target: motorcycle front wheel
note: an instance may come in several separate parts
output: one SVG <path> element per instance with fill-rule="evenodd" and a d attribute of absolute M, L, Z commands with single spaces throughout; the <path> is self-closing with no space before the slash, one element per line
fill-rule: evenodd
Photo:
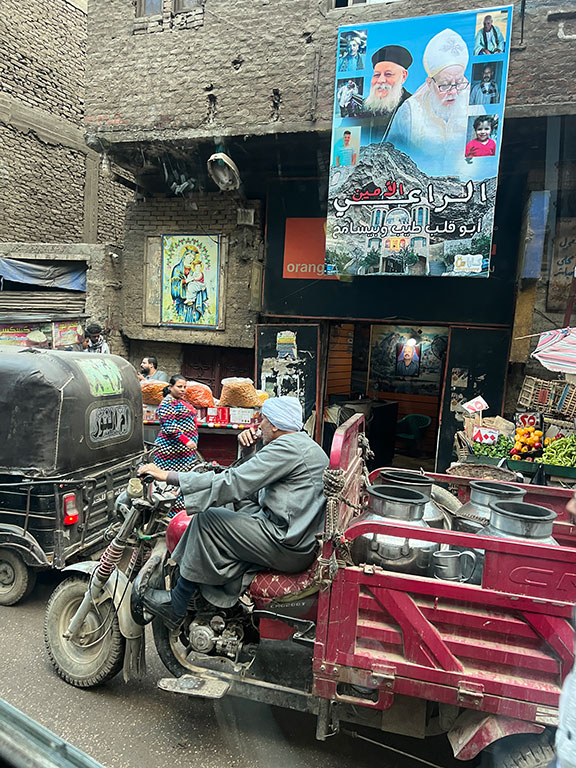
<path fill-rule="evenodd" d="M 166 669 L 176 677 L 179 677 L 190 672 L 192 668 L 187 666 L 187 656 L 190 649 L 186 647 L 186 641 L 185 634 L 181 634 L 182 629 L 174 631 L 169 629 L 159 618 L 155 618 L 152 623 L 153 632 L 156 649 L 160 658 Z"/>
<path fill-rule="evenodd" d="M 122 669 L 125 647 L 125 640 L 120 631 L 116 609 L 111 599 L 104 600 L 96 606 L 92 606 L 79 632 L 71 639 L 64 639 L 64 634 L 74 614 L 82 601 L 88 585 L 88 579 L 76 576 L 65 580 L 54 591 L 47 605 L 44 624 L 44 639 L 49 658 L 59 676 L 71 685 L 81 688 L 95 687 L 114 677 Z"/>

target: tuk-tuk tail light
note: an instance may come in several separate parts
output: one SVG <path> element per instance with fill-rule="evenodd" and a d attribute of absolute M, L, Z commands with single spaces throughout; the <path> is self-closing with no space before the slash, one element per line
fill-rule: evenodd
<path fill-rule="evenodd" d="M 67 494 L 63 496 L 64 525 L 67 526 L 73 525 L 78 522 L 79 514 L 76 501 L 76 497 L 74 493 Z"/>

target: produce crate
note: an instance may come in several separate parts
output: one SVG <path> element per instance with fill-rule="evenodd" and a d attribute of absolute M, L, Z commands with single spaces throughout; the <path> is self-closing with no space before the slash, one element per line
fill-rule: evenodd
<path fill-rule="evenodd" d="M 576 479 L 576 467 L 567 467 L 548 464 L 542 464 L 535 462 L 529 462 L 521 460 L 516 461 L 508 458 L 501 466 L 505 467 L 514 472 L 520 472 L 526 475 L 533 475 L 541 465 L 542 465 L 547 476 L 561 477 L 569 479 Z M 474 465 L 498 466 L 502 462 L 501 458 L 468 456 L 463 463 Z"/>
<path fill-rule="evenodd" d="M 529 376 L 526 376 L 523 383 L 518 400 L 518 407 L 530 410 L 538 411 L 545 414 L 553 414 L 557 412 L 557 406 L 559 401 L 567 386 L 570 387 L 565 381 L 553 380 L 552 381 L 544 380 Z"/>
<path fill-rule="evenodd" d="M 556 406 L 559 413 L 569 418 L 574 418 L 576 415 L 576 388 L 573 384 L 566 383 L 564 388 L 560 393 Z"/>
<path fill-rule="evenodd" d="M 573 420 L 567 421 L 545 417 L 544 420 L 544 437 L 548 437 L 553 436 L 558 433 L 562 433 L 565 436 L 569 436 L 576 433 L 576 428 Z"/>

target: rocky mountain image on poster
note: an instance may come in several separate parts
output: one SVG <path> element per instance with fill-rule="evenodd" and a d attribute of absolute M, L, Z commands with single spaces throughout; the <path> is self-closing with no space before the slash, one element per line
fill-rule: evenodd
<path fill-rule="evenodd" d="M 437 208 L 445 196 L 460 198 L 465 194 L 466 180 L 454 176 L 442 177 L 429 176 L 420 170 L 410 157 L 387 142 L 360 148 L 358 163 L 354 166 L 332 168 L 330 182 L 328 205 L 327 250 L 347 253 L 351 262 L 360 262 L 366 255 L 366 236 L 362 234 L 339 234 L 332 236 L 333 226 L 345 224 L 369 227 L 374 206 L 351 206 L 342 217 L 337 217 L 333 204 L 336 198 L 343 200 L 352 196 L 356 190 L 372 190 L 377 186 L 384 187 L 387 180 L 395 181 L 398 186 L 401 182 L 405 196 L 415 189 L 422 190 L 422 202 L 426 202 L 428 185 L 433 184 Z M 491 239 L 492 233 L 497 180 L 493 177 L 484 179 L 487 201 L 482 202 L 480 192 L 481 181 L 474 181 L 474 193 L 470 202 L 450 203 L 441 213 L 434 213 L 434 207 L 430 206 L 430 225 L 441 226 L 445 220 L 456 224 L 454 233 L 442 233 L 440 237 L 431 235 L 431 253 L 440 258 L 446 251 L 452 255 L 470 253 L 472 245 L 469 238 L 462 239 L 458 232 L 460 224 L 469 225 L 481 219 L 481 231 L 474 234 L 473 238 L 481 234 Z M 382 207 L 386 207 L 386 199 L 382 199 Z M 413 204 L 406 206 L 409 211 Z"/>

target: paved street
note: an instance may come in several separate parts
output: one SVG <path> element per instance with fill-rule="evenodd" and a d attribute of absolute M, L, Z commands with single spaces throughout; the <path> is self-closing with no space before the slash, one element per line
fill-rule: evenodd
<path fill-rule="evenodd" d="M 80 690 L 63 683 L 52 670 L 45 655 L 42 634 L 44 608 L 49 595 L 58 582 L 58 575 L 42 575 L 32 596 L 19 606 L 8 608 L 0 607 L 0 657 L 2 661 L 0 696 L 89 754 L 109 768 L 181 767 L 228 768 L 243 766 L 254 768 L 310 768 L 318 766 L 325 768 L 417 768 L 421 763 L 399 757 L 376 746 L 341 735 L 320 744 L 314 739 L 315 721 L 312 717 L 229 698 L 217 703 L 174 696 L 156 688 L 155 681 L 166 673 L 150 641 L 147 650 L 148 675 L 143 682 L 125 684 L 120 675 L 100 689 Z M 424 746 L 419 742 L 366 731 L 371 738 L 385 740 L 396 748 L 421 756 L 445 768 L 467 765 L 450 759 L 441 739 Z"/>

